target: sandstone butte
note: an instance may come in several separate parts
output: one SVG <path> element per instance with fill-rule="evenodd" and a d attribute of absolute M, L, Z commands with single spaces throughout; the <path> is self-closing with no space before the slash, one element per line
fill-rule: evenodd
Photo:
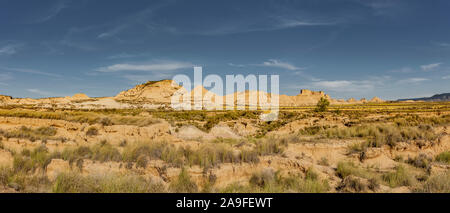
<path fill-rule="evenodd" d="M 265 96 L 269 102 L 276 95 L 259 91 L 247 91 L 221 96 L 211 92 L 201 86 L 195 88 L 190 92 L 171 80 L 162 80 L 160 81 L 149 81 L 122 92 L 113 97 L 107 97 L 93 98 L 89 97 L 85 94 L 80 93 L 73 96 L 61 97 L 55 97 L 35 99 L 29 98 L 14 98 L 10 96 L 0 95 L 0 105 L 16 105 L 25 104 L 34 105 L 38 107 L 55 107 L 88 108 L 132 108 L 136 105 L 145 106 L 149 108 L 154 108 L 164 106 L 170 106 L 173 94 L 187 94 L 191 96 L 191 100 L 195 103 L 194 91 L 202 91 L 195 94 L 201 94 L 204 106 L 210 104 L 221 103 L 215 100 L 223 99 L 222 103 L 227 103 L 226 100 L 233 100 L 233 104 L 239 104 L 244 96 L 245 104 L 248 105 L 250 96 L 254 97 Z M 358 100 L 351 98 L 347 100 L 338 99 L 333 99 L 322 91 L 314 91 L 302 89 L 298 95 L 290 96 L 282 94 L 279 95 L 279 105 L 289 107 L 312 105 L 316 104 L 322 97 L 326 98 L 333 104 L 351 104 L 378 103 L 385 102 L 377 96 L 367 101 L 365 98 Z"/>

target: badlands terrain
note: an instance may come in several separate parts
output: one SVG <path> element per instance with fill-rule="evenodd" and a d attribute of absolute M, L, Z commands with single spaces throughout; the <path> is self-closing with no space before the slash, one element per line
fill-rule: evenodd
<path fill-rule="evenodd" d="M 0 96 L 0 192 L 231 192 L 376 192 L 450 192 L 450 102 L 395 101 L 384 101 L 376 97 L 369 100 L 336 100 L 321 92 L 302 90 L 298 96 L 279 95 L 280 111 L 278 120 L 266 122 L 260 119 L 263 110 L 242 110 L 210 111 L 202 110 L 178 111 L 170 108 L 171 96 L 181 87 L 168 80 L 142 84 L 112 97 L 91 98 L 83 94 L 66 97 L 35 99 Z M 317 110 L 316 105 L 322 97 L 332 104 L 325 110 Z M 252 91 L 245 91 L 243 95 L 247 97 Z M 201 88 L 204 94 L 208 90 Z"/>

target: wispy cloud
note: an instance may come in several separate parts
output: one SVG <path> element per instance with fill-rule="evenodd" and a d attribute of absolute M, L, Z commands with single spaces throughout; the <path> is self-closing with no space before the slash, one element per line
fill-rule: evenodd
<path fill-rule="evenodd" d="M 411 68 L 409 67 L 402 67 L 402 68 L 391 70 L 387 71 L 389 72 L 392 73 L 411 73 L 415 71 Z"/>
<path fill-rule="evenodd" d="M 424 81 L 428 81 L 430 79 L 424 78 L 406 78 L 408 79 L 404 79 L 397 81 L 398 84 L 402 84 L 415 83 L 419 83 Z"/>
<path fill-rule="evenodd" d="M 243 68 L 247 66 L 248 65 L 240 64 L 228 63 L 228 65 L 234 67 Z"/>
<path fill-rule="evenodd" d="M 322 90 L 341 93 L 345 92 L 358 93 L 363 93 L 375 90 L 377 88 L 384 87 L 387 82 L 391 81 L 391 76 L 382 76 L 376 77 L 370 76 L 363 80 L 323 80 L 315 81 L 302 85 L 302 88 L 307 88 L 317 90 Z M 298 84 L 296 87 L 298 88 Z"/>
<path fill-rule="evenodd" d="M 18 51 L 23 45 L 22 43 L 10 43 L 3 46 L 0 46 L 0 56 L 11 55 L 16 54 Z"/>
<path fill-rule="evenodd" d="M 436 46 L 445 48 L 449 48 L 450 47 L 450 43 L 444 42 L 432 42 L 432 44 L 434 44 Z"/>
<path fill-rule="evenodd" d="M 29 89 L 25 90 L 28 91 L 28 92 L 44 96 L 49 96 L 53 94 L 51 92 L 43 91 L 39 89 Z"/>
<path fill-rule="evenodd" d="M 44 72 L 36 70 L 30 69 L 18 68 L 4 67 L 0 67 L 0 70 L 4 70 L 16 72 L 26 73 L 33 74 L 42 75 L 46 76 L 59 78 L 62 77 L 61 75 L 52 73 Z"/>
<path fill-rule="evenodd" d="M 41 23 L 46 22 L 57 16 L 62 10 L 69 7 L 69 1 L 67 0 L 62 0 L 57 2 L 53 5 L 48 12 L 49 13 L 45 16 L 34 21 L 34 23 Z"/>
<path fill-rule="evenodd" d="M 433 64 L 429 64 L 420 66 L 423 71 L 429 71 L 433 70 L 437 68 L 442 64 L 444 63 L 431 63 Z"/>
<path fill-rule="evenodd" d="M 308 68 L 295 66 L 294 64 L 275 59 L 271 59 L 259 64 L 240 64 L 228 63 L 229 66 L 235 67 L 242 68 L 250 66 L 257 66 L 268 67 L 284 69 L 292 72 L 289 73 L 295 75 L 296 75 L 311 81 L 320 81 L 320 79 L 314 77 L 302 71 L 307 69 Z"/>
<path fill-rule="evenodd" d="M 170 71 L 177 70 L 185 68 L 190 68 L 194 66 L 192 63 L 182 62 L 170 61 L 166 61 L 164 62 L 160 62 L 145 64 L 116 64 L 104 67 L 101 67 L 97 69 L 97 71 L 102 72 L 109 72 L 130 71 L 146 71 L 150 72 L 159 71 Z"/>
<path fill-rule="evenodd" d="M 259 64 L 259 66 L 270 67 L 280 68 L 293 71 L 296 70 L 302 70 L 305 68 L 299 67 L 298 67 L 290 63 L 281 61 L 279 60 L 273 59 L 269 59 L 269 60 L 264 62 L 261 64 Z"/>
<path fill-rule="evenodd" d="M 313 82 L 310 87 L 317 88 L 321 88 L 325 90 L 337 92 L 355 92 L 362 91 L 373 90 L 375 86 L 373 83 L 365 81 L 358 81 L 338 80 L 334 80 L 330 81 L 321 81 Z"/>
<path fill-rule="evenodd" d="M 127 28 L 127 25 L 118 25 L 120 26 L 116 26 L 109 30 L 105 32 L 101 33 L 96 37 L 100 39 L 111 37 L 114 36 Z"/>
<path fill-rule="evenodd" d="M 12 78 L 13 80 L 13 75 L 12 77 L 11 73 L 0 73 L 0 85 L 8 85 L 8 83 L 5 83 L 11 80 Z"/>
<path fill-rule="evenodd" d="M 156 80 L 167 79 L 171 79 L 172 75 L 173 74 L 167 73 L 153 73 L 155 74 L 147 75 L 124 75 L 123 77 L 126 79 L 130 80 L 133 84 L 138 83 L 142 83 L 146 82 L 150 80 Z"/>
<path fill-rule="evenodd" d="M 450 79 L 450 75 L 446 75 L 448 76 L 443 76 L 442 79 L 446 80 Z"/>
<path fill-rule="evenodd" d="M 121 54 L 112 55 L 107 57 L 107 59 L 120 59 L 129 58 L 133 58 L 138 57 L 143 55 L 141 54 L 133 54 L 123 53 L 119 53 Z"/>

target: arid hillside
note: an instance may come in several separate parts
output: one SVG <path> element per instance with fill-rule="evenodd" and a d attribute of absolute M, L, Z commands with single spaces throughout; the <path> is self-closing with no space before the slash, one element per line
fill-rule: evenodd
<path fill-rule="evenodd" d="M 333 104 L 324 112 L 317 112 L 314 105 L 283 109 L 278 120 L 266 122 L 259 119 L 261 111 L 178 111 L 158 109 L 52 109 L 39 108 L 25 104 L 12 106 L 6 105 L 0 111 L 0 192 L 7 192 L 450 192 L 450 103 L 435 103 L 376 103 L 337 105 Z M 147 93 L 135 91 L 117 96 L 145 98 Z M 307 91 L 302 91 L 303 96 L 313 96 Z M 78 94 L 81 99 L 91 99 Z M 317 97 L 325 95 L 316 92 Z"/>
<path fill-rule="evenodd" d="M 0 105 L 5 106 L 28 106 L 32 107 L 53 109 L 57 108 L 72 109 L 131 109 L 135 108 L 154 109 L 171 109 L 172 96 L 178 91 L 180 98 L 185 94 L 192 100 L 192 104 L 198 102 L 194 95 L 194 91 L 199 91 L 202 108 L 209 106 L 217 106 L 221 104 L 225 106 L 237 106 L 242 105 L 247 106 L 251 105 L 249 101 L 251 97 L 259 97 L 259 95 L 266 97 L 269 102 L 274 98 L 278 98 L 280 107 L 298 107 L 315 105 L 322 97 L 326 98 L 333 104 L 347 105 L 348 104 L 381 103 L 385 101 L 375 97 L 370 100 L 363 99 L 359 100 L 352 99 L 346 100 L 336 100 L 327 95 L 323 91 L 318 92 L 302 89 L 298 95 L 294 96 L 282 95 L 276 95 L 259 91 L 252 91 L 238 92 L 222 96 L 213 93 L 202 87 L 195 88 L 190 92 L 171 80 L 163 80 L 159 81 L 150 81 L 120 93 L 114 97 L 91 98 L 84 94 L 76 94 L 71 97 L 58 97 L 37 99 L 25 98 L 13 98 L 10 96 L 0 95 Z M 255 103 L 260 103 L 256 98 Z M 231 99 L 231 103 L 226 101 Z"/>

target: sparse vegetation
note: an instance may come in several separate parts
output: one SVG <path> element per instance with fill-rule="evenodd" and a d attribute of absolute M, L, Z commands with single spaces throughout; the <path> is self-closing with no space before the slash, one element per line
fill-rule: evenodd
<path fill-rule="evenodd" d="M 413 158 L 409 158 L 406 162 L 416 167 L 421 168 L 429 168 L 430 166 L 431 161 L 432 163 L 432 158 L 422 153 L 417 156 L 418 157 Z"/>
<path fill-rule="evenodd" d="M 446 173 L 440 174 L 429 178 L 420 188 L 416 188 L 414 191 L 418 192 L 427 193 L 450 193 L 450 173 L 448 170 Z"/>
<path fill-rule="evenodd" d="M 98 129 L 96 127 L 92 126 L 91 127 L 90 126 L 86 132 L 86 136 L 94 136 L 98 135 Z"/>
<path fill-rule="evenodd" d="M 28 139 L 33 142 L 37 140 L 45 140 L 51 137 L 56 135 L 57 131 L 56 128 L 52 127 L 41 127 L 34 129 L 24 126 L 23 126 L 18 129 L 10 131 L 0 130 L 0 135 L 1 135 L 6 138 L 23 138 Z"/>
<path fill-rule="evenodd" d="M 184 168 L 182 168 L 176 180 L 172 181 L 169 187 L 170 191 L 178 193 L 193 193 L 198 191 L 198 187 L 195 182 L 192 181 L 186 169 Z"/>
<path fill-rule="evenodd" d="M 59 193 L 142 193 L 165 192 L 164 188 L 161 184 L 152 182 L 142 177 L 130 175 L 120 175 L 110 174 L 94 176 L 81 176 L 80 174 L 71 172 L 73 173 L 62 173 L 58 175 L 52 187 L 52 192 Z"/>
<path fill-rule="evenodd" d="M 106 192 L 247 192 L 251 193 L 292 192 L 385 192 L 391 190 L 411 190 L 415 192 L 449 192 L 448 165 L 450 161 L 450 153 L 446 151 L 436 154 L 436 150 L 445 150 L 450 117 L 446 111 L 448 103 L 405 104 L 401 103 L 369 103 L 362 105 L 330 105 L 318 114 L 317 106 L 282 108 L 278 120 L 270 122 L 259 121 L 260 111 L 175 111 L 136 109 L 77 110 L 67 109 L 0 109 L 0 117 L 22 117 L 17 120 L 8 118 L 0 131 L 0 163 L 6 162 L 0 166 L 0 190 L 24 192 Z M 239 138 L 199 138 L 185 139 L 173 133 L 182 126 L 193 125 L 206 133 L 218 124 L 229 126 Z M 239 181 L 224 187 L 222 174 L 238 177 Z M 40 127 L 31 122 L 19 123 L 28 118 L 48 119 Z M 374 164 L 371 159 L 381 160 L 384 164 L 384 158 L 391 158 L 390 164 L 397 166 L 392 170 L 390 166 Z M 111 172 L 121 173 L 95 174 L 96 166 L 111 168 Z M 339 155 L 325 153 L 324 149 L 334 149 L 339 148 Z M 117 125 L 126 125 L 131 131 L 124 137 L 122 127 Z M 70 162 L 56 161 L 48 168 L 53 159 L 60 159 Z M 169 121 L 158 125 L 147 127 L 163 120 Z M 179 137 L 181 142 L 172 142 L 173 137 Z M 342 153 L 341 148 L 347 146 L 347 152 Z M 62 173 L 52 174 L 60 169 L 64 169 Z M 162 180 L 164 184 L 153 181 L 157 179 Z M 332 189 L 327 181 L 332 181 Z M 337 164 L 335 173 L 331 172 Z M 281 169 L 276 171 L 269 168 Z"/>
<path fill-rule="evenodd" d="M 327 98 L 321 97 L 316 106 L 316 107 L 315 111 L 318 112 L 323 112 L 327 111 L 328 108 L 330 104 L 329 100 Z"/>
<path fill-rule="evenodd" d="M 414 183 L 413 182 L 412 176 L 411 176 L 406 168 L 402 166 L 397 166 L 393 172 L 389 172 L 385 174 L 382 176 L 384 181 L 391 187 L 406 186 L 410 186 Z"/>
<path fill-rule="evenodd" d="M 450 151 L 447 151 L 443 152 L 438 155 L 437 155 L 435 160 L 439 162 L 450 164 Z"/>

